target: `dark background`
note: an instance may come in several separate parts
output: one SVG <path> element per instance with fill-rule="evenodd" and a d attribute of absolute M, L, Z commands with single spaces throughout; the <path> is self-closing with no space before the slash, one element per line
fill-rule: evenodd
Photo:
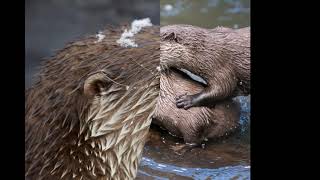
<path fill-rule="evenodd" d="M 74 40 L 82 36 L 90 34 L 94 34 L 108 25 L 118 25 L 122 23 L 130 23 L 135 19 L 150 17 L 152 23 L 159 25 L 160 21 L 160 9 L 159 0 L 29 0 L 25 2 L 25 88 L 29 87 L 32 83 L 32 77 L 37 71 L 40 61 L 54 54 L 54 50 L 62 49 L 67 42 Z"/>

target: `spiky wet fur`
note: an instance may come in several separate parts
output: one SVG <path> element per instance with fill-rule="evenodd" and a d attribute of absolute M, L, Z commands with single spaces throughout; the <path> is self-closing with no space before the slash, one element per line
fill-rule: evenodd
<path fill-rule="evenodd" d="M 38 79 L 32 87 L 26 91 L 25 109 L 25 176 L 29 179 L 132 179 L 136 176 L 138 164 L 151 121 L 150 117 L 154 110 L 159 91 L 159 78 L 156 68 L 159 64 L 160 53 L 159 36 L 159 26 L 144 28 L 134 38 L 139 47 L 135 48 L 123 48 L 116 43 L 124 29 L 130 27 L 110 28 L 102 32 L 106 36 L 100 43 L 96 42 L 97 38 L 93 35 L 69 44 L 42 65 Z M 84 82 L 88 76 L 102 72 L 115 82 L 108 83 L 105 93 L 92 97 L 84 96 L 83 90 Z"/>

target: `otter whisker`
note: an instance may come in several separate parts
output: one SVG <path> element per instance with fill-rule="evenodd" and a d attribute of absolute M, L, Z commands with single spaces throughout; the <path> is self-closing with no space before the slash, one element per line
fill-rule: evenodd
<path fill-rule="evenodd" d="M 146 68 L 138 63 L 132 58 L 129 59 L 137 64 L 137 65 L 151 73 L 153 75 L 154 75 L 153 71 L 147 68 Z"/>

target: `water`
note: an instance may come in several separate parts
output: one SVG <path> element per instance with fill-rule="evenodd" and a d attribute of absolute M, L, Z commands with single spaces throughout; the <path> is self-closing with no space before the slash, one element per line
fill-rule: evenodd
<path fill-rule="evenodd" d="M 171 136 L 167 131 L 162 130 L 155 126 L 151 126 L 149 140 L 144 148 L 143 157 L 139 168 L 138 179 L 250 179 L 250 96 L 246 97 L 238 97 L 234 99 L 241 103 L 241 114 L 240 123 L 241 125 L 237 132 L 228 137 L 214 142 L 209 140 L 203 147 L 196 147 L 190 148 L 186 147 L 182 140 Z"/>
<path fill-rule="evenodd" d="M 196 0 L 198 1 L 191 0 L 160 0 L 160 25 L 177 24 L 187 24 L 194 25 L 202 27 L 211 28 L 218 26 L 224 26 L 228 27 L 237 28 L 245 27 L 250 25 L 250 0 Z"/>
<path fill-rule="evenodd" d="M 239 179 L 250 179 L 250 96 L 248 97 L 238 97 L 235 99 L 241 103 L 241 107 L 240 128 L 236 133 L 222 140 L 214 142 L 207 142 L 204 147 L 184 149 L 182 140 L 171 136 L 165 131 L 153 126 L 151 127 L 149 140 L 146 144 L 140 166 L 137 179 L 155 179 L 159 180 L 170 179 Z M 224 26 L 234 28 L 238 28 L 250 26 L 250 0 L 196 0 L 160 0 L 160 25 L 177 24 L 189 24 L 207 28 L 213 28 L 217 26 Z"/>

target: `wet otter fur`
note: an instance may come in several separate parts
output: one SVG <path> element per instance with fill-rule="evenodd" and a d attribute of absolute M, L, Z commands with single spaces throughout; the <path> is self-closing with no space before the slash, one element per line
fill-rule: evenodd
<path fill-rule="evenodd" d="M 159 77 L 157 69 L 159 65 L 160 47 L 159 26 L 144 27 L 139 33 L 134 36 L 135 41 L 139 46 L 135 48 L 127 48 L 121 47 L 116 42 L 120 37 L 126 27 L 118 28 L 109 28 L 101 33 L 106 36 L 101 42 L 97 42 L 97 37 L 91 36 L 69 44 L 42 65 L 38 79 L 32 87 L 26 91 L 25 114 L 25 175 L 27 179 L 134 179 L 136 175 L 139 161 L 145 142 L 159 92 Z"/>
<path fill-rule="evenodd" d="M 250 28 L 234 29 L 219 27 L 212 29 L 206 29 L 188 25 L 172 25 L 161 27 L 160 31 L 161 41 L 161 48 L 160 65 L 163 72 L 171 68 L 182 69 L 189 71 L 203 78 L 206 82 L 206 87 L 201 91 L 191 95 L 181 94 L 176 97 L 176 107 L 181 108 L 188 109 L 192 107 L 213 106 L 216 102 L 221 101 L 227 98 L 242 95 L 248 95 L 250 92 Z"/>
<path fill-rule="evenodd" d="M 152 123 L 164 128 L 174 135 L 183 138 L 186 143 L 194 145 L 198 145 L 208 140 L 217 139 L 221 137 L 225 137 L 235 131 L 239 125 L 240 111 L 240 104 L 232 99 L 227 99 L 216 104 L 216 107 L 195 107 L 187 110 L 176 107 L 175 101 L 175 97 L 182 93 L 195 93 L 201 91 L 205 88 L 202 84 L 195 81 L 184 74 L 176 70 L 169 70 L 160 75 L 160 97 L 159 97 Z"/>

